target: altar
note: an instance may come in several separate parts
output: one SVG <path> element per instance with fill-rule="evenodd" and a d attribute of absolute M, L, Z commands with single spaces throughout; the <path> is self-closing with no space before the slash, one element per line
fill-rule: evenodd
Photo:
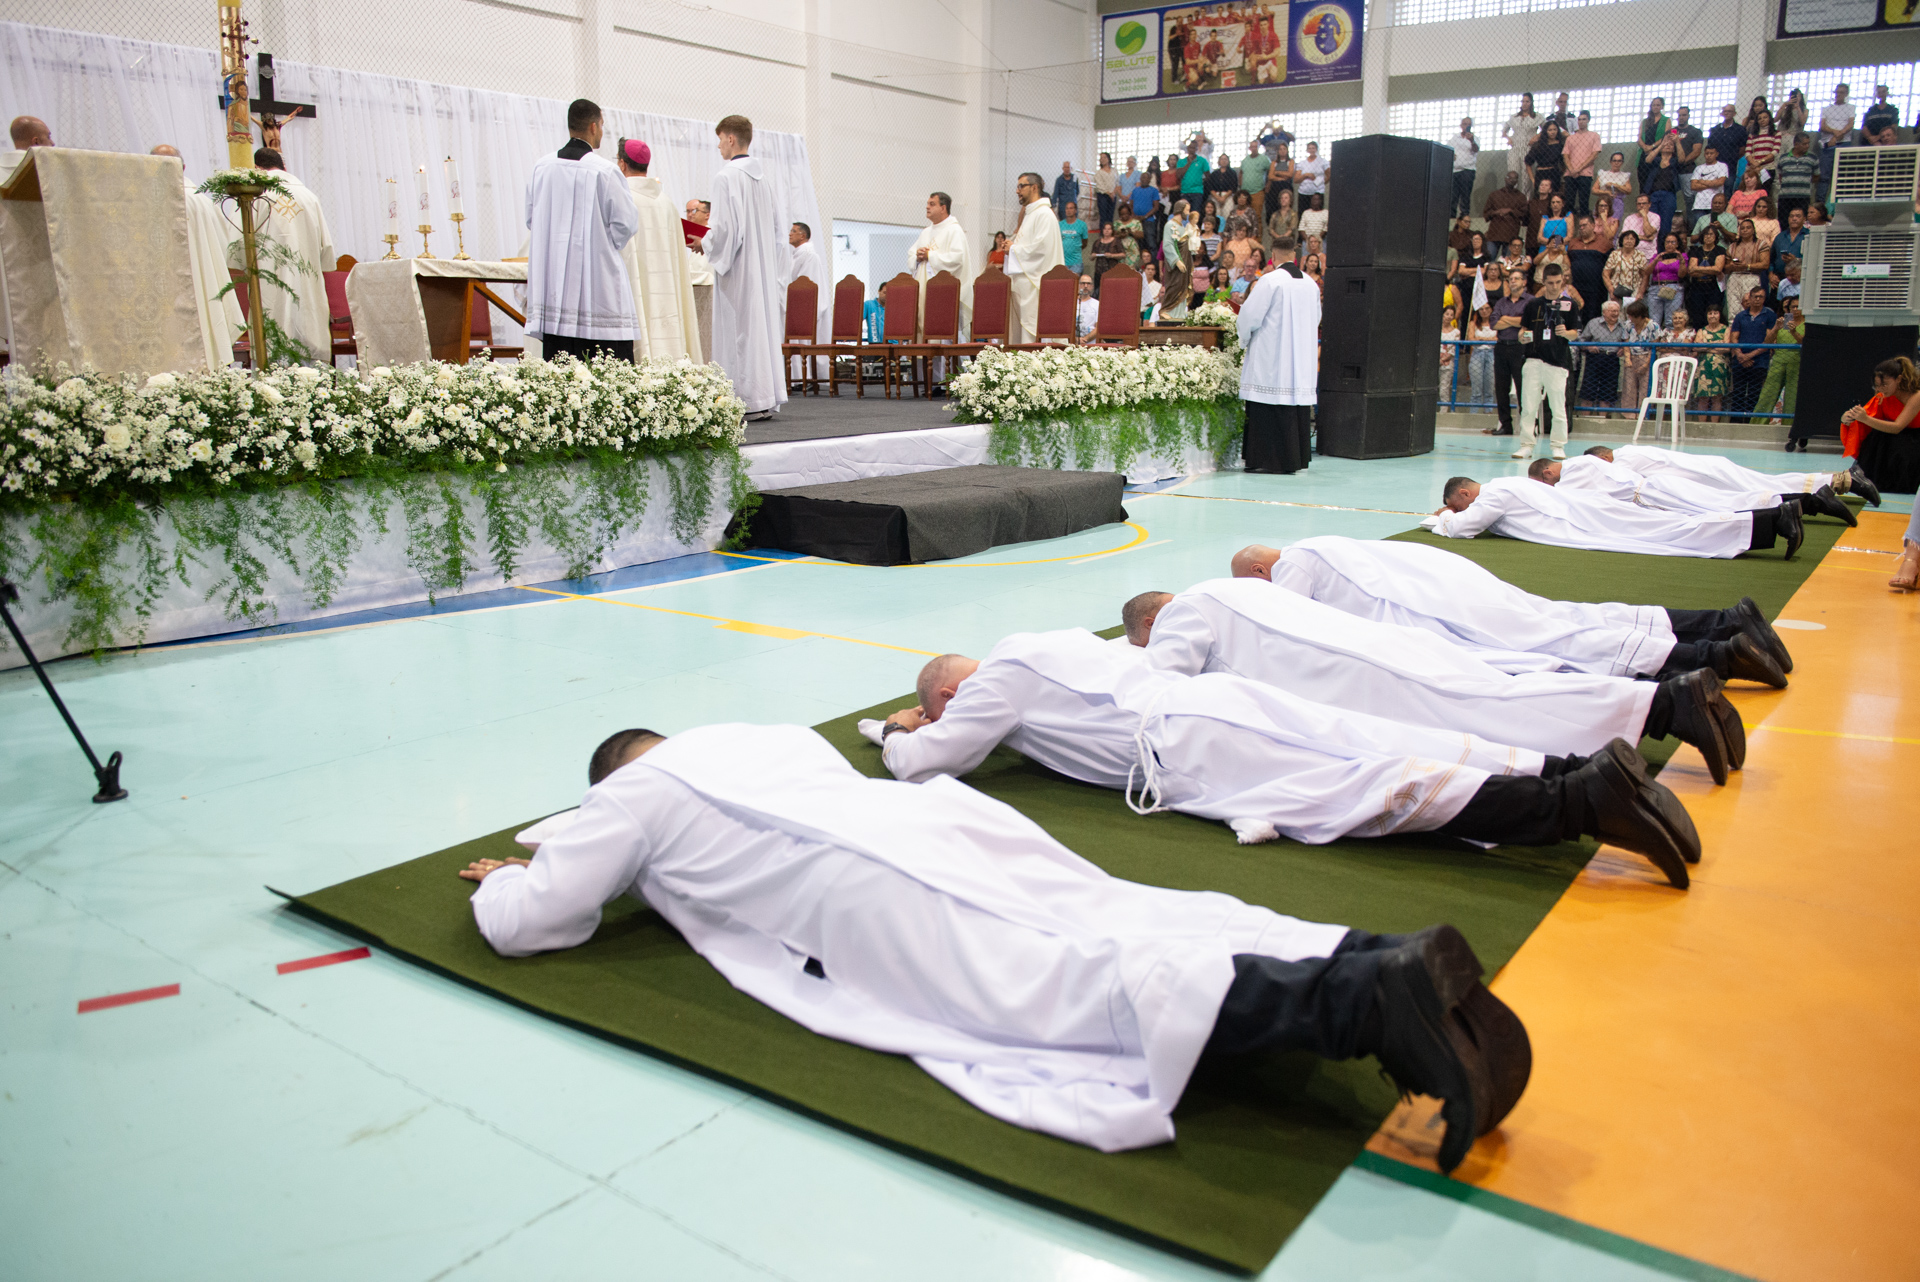
<path fill-rule="evenodd" d="M 488 285 L 525 282 L 529 275 L 527 262 L 418 257 L 360 262 L 354 266 L 345 284 L 360 365 L 371 367 L 401 365 L 433 359 L 455 364 L 467 363 L 474 308 L 495 305 L 519 324 L 525 317 Z"/>

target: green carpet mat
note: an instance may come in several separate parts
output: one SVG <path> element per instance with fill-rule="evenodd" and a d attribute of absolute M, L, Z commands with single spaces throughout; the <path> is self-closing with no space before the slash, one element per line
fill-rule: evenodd
<path fill-rule="evenodd" d="M 473 858 L 521 853 L 511 842 L 513 828 L 294 899 L 296 909 L 518 1005 L 703 1072 L 949 1170 L 1175 1251 L 1248 1272 L 1263 1267 L 1361 1149 L 1396 1099 L 1371 1060 L 1332 1065 L 1307 1056 L 1272 1056 L 1204 1067 L 1180 1101 L 1175 1143 L 1112 1156 L 1002 1123 L 968 1106 L 906 1060 L 817 1037 L 733 989 L 651 910 L 627 898 L 612 904 L 594 939 L 574 950 L 527 959 L 498 958 L 478 937 L 467 904 L 473 886 L 454 875 Z M 1031 816 L 1062 842 L 1118 876 L 1179 888 L 1220 890 L 1304 918 L 1397 932 L 1449 920 L 1464 932 L 1491 970 L 1507 961 L 1588 861 L 1592 843 L 1480 852 L 1431 835 L 1306 847 L 1286 841 L 1241 848 L 1225 826 L 1176 814 L 1133 816 L 1116 793 L 1067 780 L 1000 749 L 967 782 Z M 1682 560 L 1576 553 L 1493 539 L 1446 543 L 1512 581 L 1542 594 L 1698 606 L 1726 604 L 1750 592 L 1772 615 L 1833 541 L 1822 526 L 1810 526 L 1808 547 L 1796 562 Z M 857 735 L 854 722 L 910 703 L 905 697 L 817 727 L 862 771 L 880 776 L 879 750 Z"/>

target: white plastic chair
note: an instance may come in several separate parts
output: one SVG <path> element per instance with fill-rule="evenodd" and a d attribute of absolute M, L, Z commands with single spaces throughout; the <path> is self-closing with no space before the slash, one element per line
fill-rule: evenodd
<path fill-rule="evenodd" d="M 1659 407 L 1667 407 L 1672 413 L 1671 448 L 1679 450 L 1684 429 L 1685 407 L 1689 401 L 1699 362 L 1693 356 L 1665 355 L 1656 359 L 1652 367 L 1648 396 L 1643 400 L 1636 422 L 1632 443 L 1637 444 L 1640 433 L 1646 422 L 1649 407 L 1654 407 L 1653 438 L 1657 443 L 1660 426 Z"/>

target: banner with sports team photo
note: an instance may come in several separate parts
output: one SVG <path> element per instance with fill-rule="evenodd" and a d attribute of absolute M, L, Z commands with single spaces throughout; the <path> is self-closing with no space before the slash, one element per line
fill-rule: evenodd
<path fill-rule="evenodd" d="M 1361 0 L 1296 0 L 1277 4 L 1175 5 L 1102 16 L 1101 102 L 1107 103 L 1353 80 L 1361 78 Z"/>

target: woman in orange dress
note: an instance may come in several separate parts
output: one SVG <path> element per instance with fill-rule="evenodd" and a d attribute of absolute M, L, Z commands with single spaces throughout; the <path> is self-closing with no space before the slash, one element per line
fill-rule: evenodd
<path fill-rule="evenodd" d="M 1920 488 L 1920 427 L 1914 423 L 1920 412 L 1920 370 L 1906 357 L 1895 357 L 1874 367 L 1875 396 L 1864 405 L 1851 408 L 1842 415 L 1841 434 L 1843 451 L 1855 459 L 1861 471 L 1882 490 L 1908 494 Z"/>

